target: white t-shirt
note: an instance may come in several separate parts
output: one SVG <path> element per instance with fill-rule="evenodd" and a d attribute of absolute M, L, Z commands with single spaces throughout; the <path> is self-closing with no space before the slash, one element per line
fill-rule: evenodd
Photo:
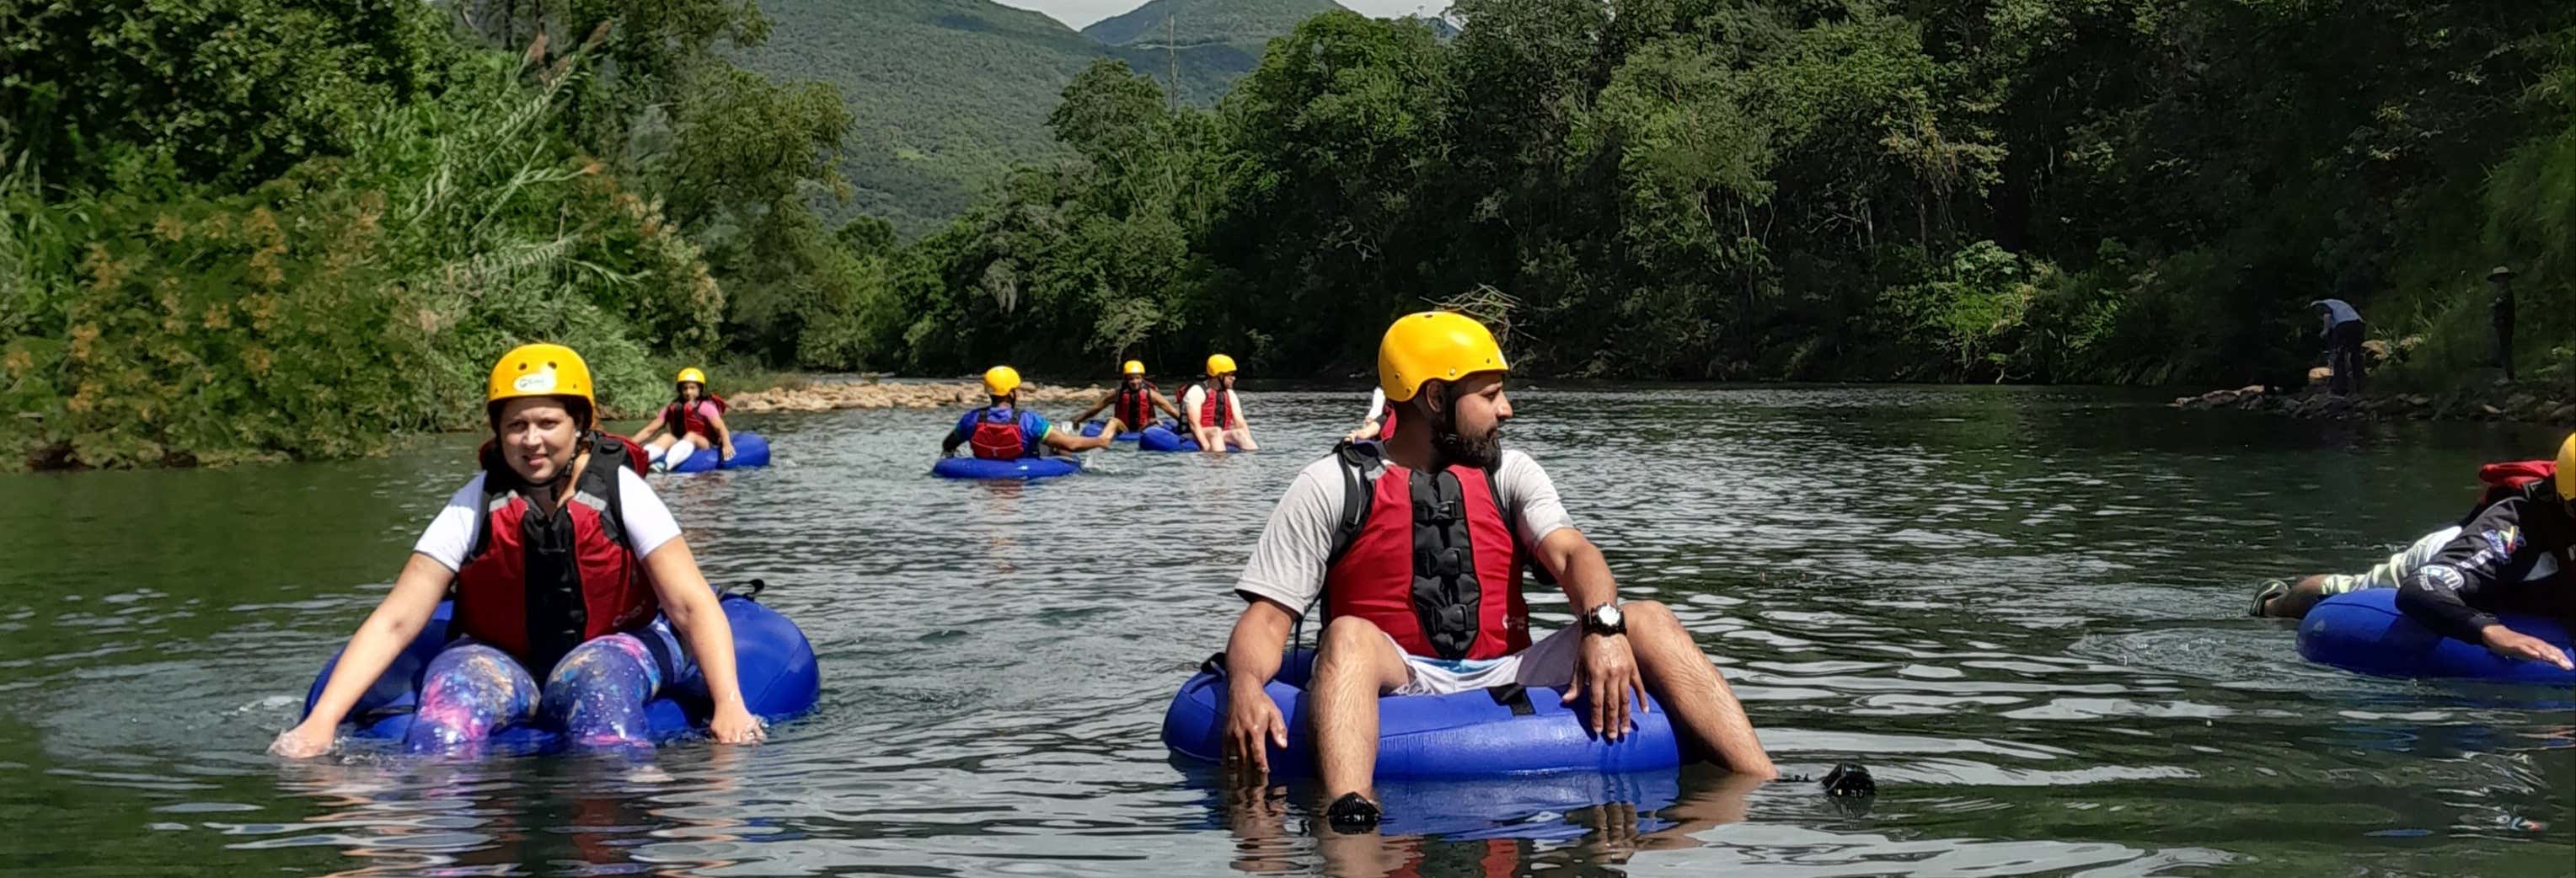
<path fill-rule="evenodd" d="M 1371 422 L 1380 421 L 1386 407 L 1386 398 L 1382 388 L 1373 388 L 1371 402 L 1364 421 Z"/>
<path fill-rule="evenodd" d="M 1336 527 L 1344 511 L 1345 489 L 1339 459 L 1328 456 L 1303 469 L 1274 509 L 1235 588 L 1246 596 L 1270 599 L 1295 612 L 1302 612 L 1321 592 Z M 1550 535 L 1574 524 L 1550 478 L 1532 458 L 1516 450 L 1505 450 L 1494 478 L 1497 504 L 1526 544 L 1534 546 Z M 1372 479 L 1384 471 L 1382 464 L 1366 474 Z"/>
<path fill-rule="evenodd" d="M 1195 425 L 1199 419 L 1198 407 L 1206 404 L 1207 396 L 1204 384 L 1193 382 L 1184 390 L 1178 406 L 1186 419 L 1186 424 Z M 1232 390 L 1227 390 L 1228 410 L 1236 415 L 1239 420 L 1241 409 L 1239 398 Z M 1219 429 L 1231 429 L 1234 425 L 1230 419 L 1228 422 L 1215 425 Z"/>
<path fill-rule="evenodd" d="M 462 487 L 435 516 L 413 549 L 454 571 L 460 569 L 473 545 L 477 524 L 484 511 L 482 507 L 485 475 L 479 472 Z M 618 513 L 624 526 L 627 544 L 640 559 L 681 534 L 680 527 L 666 506 L 643 479 L 627 467 L 618 468 L 619 489 Z"/>

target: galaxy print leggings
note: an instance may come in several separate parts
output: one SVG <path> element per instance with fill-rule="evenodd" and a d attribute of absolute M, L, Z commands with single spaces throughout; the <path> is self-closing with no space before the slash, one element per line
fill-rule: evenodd
<path fill-rule="evenodd" d="M 644 706 L 664 687 L 663 672 L 639 635 L 671 638 L 665 621 L 638 632 L 611 634 L 582 643 L 560 660 L 540 688 L 520 662 L 496 647 L 460 639 L 436 655 L 425 670 L 414 720 L 405 736 L 405 750 L 414 753 L 440 753 L 472 748 L 503 728 L 543 717 L 545 725 L 562 730 L 567 741 L 576 747 L 608 747 L 652 744 Z"/>

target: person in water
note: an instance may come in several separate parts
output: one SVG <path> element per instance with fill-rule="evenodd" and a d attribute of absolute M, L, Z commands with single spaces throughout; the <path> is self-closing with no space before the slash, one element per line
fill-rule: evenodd
<path fill-rule="evenodd" d="M 1183 416 L 1176 406 L 1146 376 L 1144 365 L 1141 361 L 1129 360 L 1122 365 L 1122 378 L 1120 386 L 1104 396 L 1072 419 L 1075 424 L 1082 424 L 1105 410 L 1112 413 L 1101 435 L 1113 438 L 1121 433 L 1140 431 L 1154 422 L 1153 414 L 1158 410 L 1169 414 L 1177 421 Z"/>
<path fill-rule="evenodd" d="M 2311 576 L 2292 585 L 2272 580 L 2257 594 L 2256 615 L 2300 618 L 2327 595 L 2369 587 L 2396 587 L 2398 609 L 2425 627 L 2450 638 L 2481 645 L 2502 656 L 2576 670 L 2576 661 L 2553 645 L 2503 624 L 2497 614 L 2510 612 L 2576 619 L 2576 577 L 2570 577 L 2571 550 L 2576 550 L 2576 512 L 2568 499 L 2576 496 L 2576 433 L 2565 438 L 2554 460 L 2491 466 L 2481 473 L 2492 485 L 2472 512 L 2459 526 L 2436 531 L 2359 577 Z M 2497 471 L 2515 475 L 2496 479 Z"/>
<path fill-rule="evenodd" d="M 1190 434 L 1203 450 L 1213 453 L 1225 453 L 1230 443 L 1234 450 L 1255 451 L 1257 447 L 1250 434 L 1235 387 L 1236 365 L 1230 355 L 1212 354 L 1206 361 L 1207 376 L 1204 382 L 1192 384 L 1184 390 L 1180 402 L 1183 424 L 1190 425 Z"/>
<path fill-rule="evenodd" d="M 1379 697 L 1390 694 L 1444 694 L 1506 684 L 1563 688 L 1567 702 L 1588 698 L 1587 727 L 1610 741 L 1627 734 L 1632 701 L 1653 693 L 1691 745 L 1726 769 L 1767 780 L 1778 775 L 1730 688 L 1670 610 L 1653 601 L 1621 602 L 1601 551 L 1574 526 L 1547 474 L 1526 454 L 1501 448 L 1501 429 L 1513 414 L 1504 386 L 1508 366 L 1488 328 L 1461 314 L 1426 311 L 1401 318 L 1384 335 L 1377 359 L 1381 390 L 1403 412 L 1393 437 L 1380 445 L 1345 444 L 1301 472 L 1274 510 L 1235 588 L 1245 602 L 1225 651 L 1227 762 L 1267 775 L 1266 745 L 1287 746 L 1285 721 L 1263 687 L 1277 674 L 1294 621 L 1318 602 L 1327 616 L 1307 693 L 1314 747 L 1333 829 L 1368 832 L 1381 816 L 1371 782 L 1376 760 Z M 1580 622 L 1533 642 L 1520 582 L 1527 562 L 1564 590 Z M 1455 559 L 1437 570 L 1422 566 L 1424 558 Z"/>
<path fill-rule="evenodd" d="M 1394 415 L 1387 407 L 1387 400 L 1382 388 L 1372 387 L 1370 405 L 1361 425 L 1345 435 L 1344 442 L 1382 441 L 1392 437 L 1395 429 Z"/>
<path fill-rule="evenodd" d="M 2445 546 L 2458 536 L 2463 528 L 2453 525 L 2431 531 L 2362 573 L 2320 573 L 2299 575 L 2291 578 L 2266 580 L 2258 586 L 2251 612 L 2253 617 L 2302 619 L 2320 601 L 2334 595 L 2374 588 L 2397 588 L 2407 574 L 2427 563 Z"/>
<path fill-rule="evenodd" d="M 735 455 L 731 432 L 723 418 L 727 405 L 722 398 L 706 393 L 704 373 L 698 367 L 683 368 L 675 378 L 675 396 L 633 437 L 648 451 L 652 469 L 658 472 L 675 468 L 701 449 L 720 448 L 720 460 L 731 460 Z M 658 437 L 654 434 L 668 429 L 668 434 Z"/>
<path fill-rule="evenodd" d="M 2576 433 L 2561 442 L 2549 478 L 2535 479 L 2483 506 L 2441 550 L 2401 579 L 2395 605 L 2410 618 L 2447 637 L 2481 645 L 2504 657 L 2549 663 L 2562 669 L 2576 669 L 2576 664 L 2558 647 L 2502 624 L 2496 614 L 2511 612 L 2576 619 L 2576 580 L 2570 577 L 2571 550 L 2576 544 Z M 2533 573 L 2546 562 L 2555 572 L 2534 578 Z"/>
<path fill-rule="evenodd" d="M 994 460 L 1013 460 L 1043 455 L 1047 449 L 1070 453 L 1105 447 L 1114 439 L 1107 431 L 1096 437 L 1082 437 L 1056 427 L 1040 414 L 1018 406 L 1021 378 L 1014 368 L 995 365 L 984 374 L 983 383 L 990 400 L 988 405 L 965 413 L 942 443 L 942 457 L 953 456 L 960 445 L 967 445 L 975 458 Z"/>
<path fill-rule="evenodd" d="M 487 415 L 493 436 L 480 451 L 481 468 L 433 519 L 386 597 L 351 637 L 329 682 L 302 723 L 280 734 L 271 751 L 299 759 L 328 751 L 339 725 L 454 589 L 450 643 L 428 663 L 404 746 L 415 753 L 467 749 L 504 727 L 543 718 L 560 726 L 577 746 L 649 744 L 645 704 L 663 691 L 703 691 L 713 708 L 708 728 L 718 743 L 757 743 L 765 734 L 737 685 L 732 628 L 670 513 L 638 473 L 643 452 L 629 440 L 598 432 L 592 378 L 585 363 L 571 348 L 533 343 L 513 349 L 494 366 L 487 384 Z"/>

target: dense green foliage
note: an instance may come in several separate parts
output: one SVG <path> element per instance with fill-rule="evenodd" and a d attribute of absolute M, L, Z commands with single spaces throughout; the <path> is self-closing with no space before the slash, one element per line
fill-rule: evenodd
<path fill-rule="evenodd" d="M 487 1 L 436 6 L 403 0 L 67 0 L 11 6 L 0 18 L 0 158 L 0 402 L 20 419 L 0 448 L 7 465 L 126 465 L 368 453 L 398 430 L 474 423 L 485 369 L 504 348 L 530 339 L 571 343 L 591 361 L 611 410 L 658 402 L 670 363 L 714 352 L 733 308 L 762 307 L 783 288 L 828 285 L 852 261 L 805 207 L 811 189 L 831 187 L 830 150 L 849 121 L 829 88 L 777 86 L 716 59 L 714 45 L 758 39 L 764 24 L 739 1 L 683 0 L 632 11 L 623 3 Z M 830 252 L 801 279 L 766 255 L 802 248 Z"/>
<path fill-rule="evenodd" d="M 1065 85 L 1096 60 L 1115 58 L 1169 83 L 1176 67 L 1183 101 L 1210 104 L 1258 61 L 1262 40 L 1285 32 L 1303 15 L 1331 6 L 1321 0 L 1229 0 L 1206 4 L 1223 13 L 1200 16 L 1195 7 L 1183 11 L 1184 51 L 1164 52 L 1160 14 L 1142 38 L 1095 40 L 1040 13 L 1002 6 L 989 0 L 873 0 L 863 5 L 834 0 L 768 0 L 761 8 L 774 25 L 764 46 L 741 54 L 745 65 L 780 76 L 836 84 L 856 121 L 838 169 L 856 188 L 848 210 L 889 220 L 908 236 L 924 233 L 961 215 L 1014 164 L 1051 162 L 1063 155 L 1043 124 Z"/>
<path fill-rule="evenodd" d="M 1458 36 L 1335 10 L 1300 22 L 1211 106 L 1192 101 L 1230 74 L 1135 45 L 1106 47 L 1044 19 L 975 0 L 887 0 L 860 16 L 809 0 L 774 0 L 775 21 L 744 0 L 362 0 L 52 0 L 0 8 L 0 395 L 21 425 L 0 449 L 14 465 L 111 465 L 366 453 L 400 429 L 472 423 L 481 369 L 508 344 L 539 338 L 574 343 L 599 369 L 611 409 L 653 404 L 672 363 L 739 354 L 782 366 L 957 373 L 1005 360 L 1040 373 L 1096 375 L 1129 356 L 1174 373 L 1216 348 L 1272 375 L 1361 371 L 1387 318 L 1437 302 L 1507 314 L 1517 366 L 1540 373 L 1636 377 L 2294 383 L 2318 347 L 2311 298 L 2352 300 L 2400 353 L 2399 382 L 2483 381 L 2486 268 L 2516 267 L 2525 374 L 2576 356 L 2576 5 L 2364 0 L 1461 0 Z M 1261 8 L 1181 6 L 1223 44 L 1258 32 Z M 776 83 L 728 61 L 736 55 L 861 86 Z M 851 195 L 882 215 L 834 223 Z M 979 167 L 1009 167 L 970 202 Z M 1157 74 L 1184 61 L 1179 100 Z"/>
<path fill-rule="evenodd" d="M 1069 86 L 1050 125 L 1077 155 L 1028 164 L 958 221 L 901 254 L 878 322 L 854 348 L 872 365 L 960 371 L 994 360 L 1099 373 L 1122 353 L 1158 353 L 1166 370 L 1217 347 L 1271 373 L 1361 368 L 1389 316 L 1462 295 L 1512 306 L 1517 365 L 1558 374 L 1691 378 L 2296 383 L 2319 347 L 2312 298 L 2353 301 L 2424 379 L 2459 380 L 2483 358 L 2487 267 L 2518 266 L 2523 370 L 2569 358 L 2570 226 L 2576 223 L 2576 5 L 2378 0 L 2331 4 L 2245 0 L 1460 0 L 1464 33 L 1444 45 L 1424 25 L 1327 13 L 1278 40 L 1213 111 L 1164 108 L 1153 80 L 1105 63 Z"/>

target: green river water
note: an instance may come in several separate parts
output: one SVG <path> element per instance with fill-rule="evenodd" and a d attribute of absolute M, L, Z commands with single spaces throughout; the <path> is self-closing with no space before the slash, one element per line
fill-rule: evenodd
<path fill-rule="evenodd" d="M 0 873 L 40 875 L 1228 875 L 2567 875 L 2576 871 L 2576 693 L 2360 678 L 2300 661 L 2287 624 L 2243 618 L 2249 584 L 2267 575 L 2362 567 L 2462 511 L 2480 460 L 2540 456 L 2557 438 L 2542 427 L 2471 424 L 2344 424 L 2162 409 L 2157 395 L 2095 389 L 1750 387 L 1605 390 L 1541 384 L 1518 388 L 1507 440 L 1548 467 L 1582 528 L 1605 549 L 1626 595 L 1671 604 L 1734 683 L 1784 770 L 1813 773 L 1845 760 L 1869 765 L 1882 790 L 1867 807 L 1839 807 L 1798 783 L 1743 790 L 1710 770 L 1418 798 L 1483 804 L 1467 813 L 1421 814 L 1390 793 L 1391 837 L 1318 838 L 1312 790 L 1300 784 L 1281 802 L 1223 792 L 1203 768 L 1171 761 L 1157 736 L 1166 699 L 1223 638 L 1240 601 L 1228 589 L 1277 494 L 1360 415 L 1364 393 L 1247 393 L 1265 452 L 1219 458 L 1103 451 L 1084 475 L 1026 486 L 946 482 L 925 475 L 952 412 L 856 411 L 737 419 L 775 443 L 772 468 L 655 479 L 713 580 L 766 579 L 764 600 L 802 623 L 825 665 L 822 706 L 750 750 L 681 742 L 651 754 L 439 762 L 361 753 L 288 763 L 262 750 L 295 716 L 312 673 L 377 600 L 428 517 L 467 476 L 472 436 L 426 443 L 385 459 L 211 470 L 0 476 Z M 1562 595 L 1532 594 L 1542 629 L 1569 620 Z"/>

